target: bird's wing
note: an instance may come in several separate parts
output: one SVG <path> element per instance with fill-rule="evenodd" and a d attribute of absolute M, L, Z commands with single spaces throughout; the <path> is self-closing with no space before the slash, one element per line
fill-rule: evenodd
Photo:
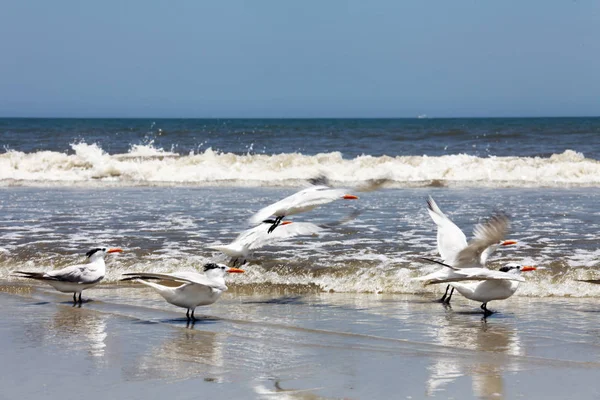
<path fill-rule="evenodd" d="M 248 249 L 253 250 L 266 246 L 266 245 L 280 241 L 297 236 L 304 235 L 311 235 L 320 233 L 324 229 L 316 225 L 311 223 L 297 222 L 279 226 L 269 234 L 263 225 L 260 230 L 255 230 L 252 234 L 245 237 L 243 244 L 247 246 Z"/>
<path fill-rule="evenodd" d="M 526 280 L 520 275 L 498 271 L 490 270 L 486 268 L 464 268 L 453 271 L 450 275 L 445 278 L 433 279 L 428 280 L 427 284 L 447 283 L 451 282 L 472 281 L 497 280 L 509 280 L 521 282 Z"/>
<path fill-rule="evenodd" d="M 576 280 L 576 281 L 589 283 L 596 284 L 600 284 L 600 279 L 591 279 L 589 280 Z"/>
<path fill-rule="evenodd" d="M 95 271 L 91 270 L 88 265 L 74 265 L 59 270 L 46 272 L 45 276 L 46 276 L 48 280 L 86 284 L 94 283 L 103 278 L 103 276 Z"/>
<path fill-rule="evenodd" d="M 443 260 L 452 264 L 460 251 L 467 247 L 467 242 L 466 237 L 462 230 L 445 215 L 437 205 L 431 196 L 430 196 L 427 202 L 428 206 L 428 211 L 431 217 L 437 226 L 437 241 L 438 251 Z"/>
<path fill-rule="evenodd" d="M 343 196 L 347 190 L 343 189 L 333 189 L 327 186 L 319 186 L 313 186 L 295 193 L 283 199 L 260 210 L 250 218 L 250 224 L 256 224 L 260 223 L 271 216 L 276 214 L 280 210 L 286 210 L 299 207 L 306 208 L 314 207 L 331 202 Z"/>
<path fill-rule="evenodd" d="M 176 282 L 191 283 L 222 290 L 227 290 L 227 287 L 213 281 L 206 276 L 205 275 L 193 272 L 179 272 L 175 273 L 125 273 L 122 275 L 128 277 L 122 280 L 145 279 L 157 279 Z"/>
<path fill-rule="evenodd" d="M 453 266 L 460 268 L 483 267 L 481 264 L 481 253 L 490 246 L 499 242 L 507 235 L 510 223 L 508 217 L 503 214 L 495 214 L 486 221 L 477 225 L 474 230 L 474 239 L 462 250 L 457 255 Z"/>

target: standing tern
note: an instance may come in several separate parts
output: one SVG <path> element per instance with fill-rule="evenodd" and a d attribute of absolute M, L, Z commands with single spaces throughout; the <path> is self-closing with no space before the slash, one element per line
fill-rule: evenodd
<path fill-rule="evenodd" d="M 486 316 L 493 314 L 493 312 L 487 309 L 487 302 L 494 300 L 503 300 L 512 296 L 516 291 L 520 284 L 521 280 L 487 280 L 482 282 L 474 282 L 468 283 L 454 282 L 449 284 L 454 288 L 463 296 L 471 300 L 482 302 L 481 308 Z M 499 272 L 513 276 L 519 276 L 521 272 L 533 271 L 538 268 L 531 266 L 525 266 L 515 263 L 510 263 L 500 269 Z"/>
<path fill-rule="evenodd" d="M 276 218 L 268 230 L 268 233 L 272 233 L 284 217 L 312 210 L 318 206 L 332 202 L 339 199 L 353 200 L 359 198 L 355 195 L 347 194 L 345 189 L 335 189 L 325 185 L 317 185 L 302 190 L 262 209 L 250 218 L 250 223 L 254 225 L 258 224 L 270 217 L 275 216 Z"/>
<path fill-rule="evenodd" d="M 265 224 L 270 225 L 274 224 L 276 220 L 268 219 L 261 224 L 255 227 L 240 233 L 232 243 L 225 245 L 212 245 L 207 248 L 217 250 L 232 258 L 233 266 L 245 264 L 247 258 L 253 251 L 272 243 L 301 235 L 310 235 L 317 234 L 323 230 L 317 225 L 311 223 L 283 221 L 270 235 L 265 228 Z"/>
<path fill-rule="evenodd" d="M 104 258 L 106 254 L 111 253 L 122 252 L 121 248 L 106 248 L 94 248 L 87 252 L 86 257 L 90 261 L 86 264 L 70 266 L 56 271 L 40 272 L 13 271 L 17 276 L 44 281 L 52 286 L 58 291 L 66 293 L 73 293 L 73 304 L 82 303 L 81 295 L 83 290 L 96 286 L 104 277 L 105 273 L 105 263 Z M 78 293 L 80 298 L 75 298 Z"/>
<path fill-rule="evenodd" d="M 438 251 L 444 262 L 456 268 L 484 267 L 488 258 L 498 247 L 516 244 L 515 240 L 502 240 L 508 229 L 508 219 L 502 215 L 492 217 L 492 220 L 485 224 L 480 224 L 475 227 L 475 238 L 471 243 L 467 243 L 466 237 L 462 230 L 447 217 L 441 210 L 430 195 L 427 203 L 430 216 L 437 226 L 437 243 Z M 448 305 L 450 301 L 454 290 L 454 287 L 448 297 L 449 284 L 440 301 Z"/>
<path fill-rule="evenodd" d="M 123 281 L 130 280 L 135 280 L 153 288 L 170 304 L 187 309 L 186 316 L 188 320 L 195 321 L 194 312 L 196 307 L 213 304 L 227 288 L 224 278 L 226 273 L 243 273 L 244 271 L 240 269 L 227 267 L 226 265 L 213 263 L 208 263 L 204 265 L 204 274 L 193 272 L 161 273 L 125 273 Z M 162 285 L 157 283 L 146 281 L 155 279 L 182 284 L 175 287 Z"/>

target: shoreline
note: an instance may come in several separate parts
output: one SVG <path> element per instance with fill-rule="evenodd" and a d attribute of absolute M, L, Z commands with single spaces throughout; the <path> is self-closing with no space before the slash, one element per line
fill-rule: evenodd
<path fill-rule="evenodd" d="M 475 303 L 458 299 L 450 310 L 432 302 L 429 296 L 320 293 L 290 296 L 227 293 L 214 305 L 196 310 L 202 318 L 193 325 L 186 324 L 184 311 L 166 303 L 152 291 L 138 288 L 114 288 L 84 292 L 84 298 L 93 298 L 78 308 L 69 304 L 68 296 L 36 287 L 2 285 L 0 291 L 0 330 L 0 347 L 7 360 L 0 369 L 8 395 L 28 397 L 43 390 L 47 398 L 78 398 L 66 396 L 60 386 L 69 383 L 73 393 L 97 381 L 110 386 L 109 393 L 118 397 L 141 398 L 171 393 L 177 387 L 177 398 L 193 398 L 198 393 L 246 398 L 271 398 L 281 396 L 304 398 L 424 398 L 500 398 L 505 397 L 566 398 L 571 387 L 578 387 L 578 398 L 591 398 L 600 394 L 599 389 L 587 385 L 600 368 L 600 331 L 598 327 L 600 300 L 515 298 L 493 304 L 499 313 L 484 320 Z M 25 387 L 11 383 L 17 372 L 25 370 L 39 378 Z M 105 398 L 106 394 L 95 385 L 97 390 L 86 389 L 86 398 Z M 590 316 L 585 322 L 580 315 Z"/>

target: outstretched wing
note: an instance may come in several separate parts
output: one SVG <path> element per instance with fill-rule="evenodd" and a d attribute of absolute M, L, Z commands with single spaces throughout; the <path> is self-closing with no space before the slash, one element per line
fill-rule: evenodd
<path fill-rule="evenodd" d="M 253 228 L 251 234 L 245 235 L 242 239 L 244 245 L 246 245 L 249 250 L 253 250 L 281 241 L 297 236 L 318 234 L 324 230 L 317 225 L 311 223 L 299 222 L 294 222 L 289 224 L 280 225 L 270 233 L 268 233 L 264 226 L 259 226 L 260 229 Z"/>
<path fill-rule="evenodd" d="M 468 281 L 502 280 L 509 280 L 522 282 L 526 280 L 520 275 L 507 273 L 506 272 L 490 270 L 485 268 L 462 268 L 464 269 L 455 270 L 445 276 L 430 276 L 429 279 L 418 279 L 426 281 L 426 285 L 433 284 Z"/>
<path fill-rule="evenodd" d="M 250 218 L 250 224 L 258 224 L 273 215 L 283 214 L 281 212 L 288 209 L 291 213 L 295 213 L 311 209 L 320 205 L 326 204 L 341 198 L 346 194 L 346 189 L 333 189 L 327 186 L 313 186 L 306 189 L 302 190 L 283 199 L 258 211 L 255 215 Z M 287 211 L 284 215 L 288 215 Z"/>
<path fill-rule="evenodd" d="M 201 285 L 221 290 L 227 290 L 226 286 L 214 282 L 203 274 L 192 272 L 179 272 L 175 273 L 125 273 L 122 275 L 127 277 L 121 280 L 148 279 L 156 279 L 175 282 L 190 283 Z"/>
<path fill-rule="evenodd" d="M 437 224 L 437 241 L 438 251 L 443 260 L 448 263 L 453 264 L 459 252 L 467 247 L 467 242 L 466 237 L 462 230 L 447 217 L 441 210 L 431 196 L 427 199 L 428 211 L 432 219 Z"/>
<path fill-rule="evenodd" d="M 474 232 L 474 239 L 467 244 L 469 245 L 458 253 L 454 262 L 454 266 L 461 268 L 484 267 L 481 263 L 481 254 L 490 246 L 498 243 L 505 238 L 508 232 L 510 224 L 508 217 L 504 214 L 496 214 L 483 223 L 476 225 Z"/>

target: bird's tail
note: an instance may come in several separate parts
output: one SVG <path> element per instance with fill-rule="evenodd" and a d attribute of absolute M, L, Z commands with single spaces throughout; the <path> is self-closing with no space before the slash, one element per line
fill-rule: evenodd
<path fill-rule="evenodd" d="M 206 248 L 219 251 L 226 255 L 230 257 L 236 257 L 240 255 L 238 251 L 235 250 L 227 245 L 215 245 L 213 246 L 209 246 Z"/>
<path fill-rule="evenodd" d="M 40 280 L 44 280 L 45 279 L 44 275 L 46 274 L 43 272 L 37 272 L 17 271 L 13 271 L 13 274 L 20 277 L 34 279 Z"/>

